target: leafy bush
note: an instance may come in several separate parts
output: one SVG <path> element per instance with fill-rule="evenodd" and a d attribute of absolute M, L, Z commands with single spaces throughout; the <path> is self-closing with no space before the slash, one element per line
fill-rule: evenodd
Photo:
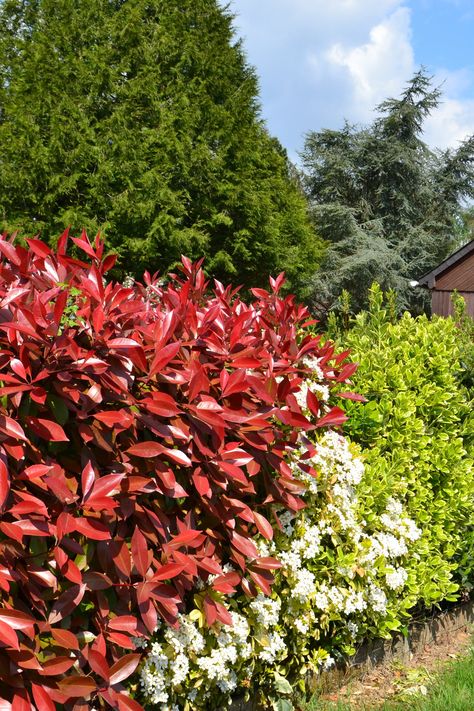
<path fill-rule="evenodd" d="M 29 250 L 0 238 L 0 397 L 0 677 L 3 708 L 21 709 L 90 708 L 92 703 L 132 711 L 141 708 L 123 684 L 141 663 L 140 648 L 161 623 L 176 631 L 182 615 L 197 613 L 199 624 L 230 635 L 232 618 L 226 598 L 234 593 L 259 600 L 259 591 L 270 595 L 274 571 L 282 565 L 271 556 L 258 551 L 252 538 L 272 539 L 280 511 L 295 513 L 305 507 L 301 494 L 305 487 L 287 463 L 299 457 L 299 433 L 341 424 L 346 418 L 340 408 L 323 406 L 317 395 L 301 386 L 309 371 L 302 359 L 317 358 L 323 391 L 348 378 L 355 368 L 309 332 L 308 310 L 277 294 L 283 278 L 272 280 L 272 293 L 254 289 L 255 302 L 247 306 L 218 282 L 210 295 L 200 267 L 183 258 L 183 278 L 174 277 L 166 287 L 150 275 L 132 288 L 105 282 L 104 275 L 113 265 L 113 257 L 103 258 L 103 246 L 97 238 L 93 246 L 85 234 L 73 243 L 89 258 L 89 263 L 66 256 L 67 232 L 60 238 L 56 254 L 37 239 L 28 240 Z M 311 477 L 317 474 L 305 460 L 300 465 Z"/>
<path fill-rule="evenodd" d="M 459 293 L 454 292 L 452 297 L 454 309 L 454 316 L 458 329 L 460 353 L 460 370 L 459 377 L 463 385 L 474 395 L 474 319 L 468 314 L 465 300 Z"/>
<path fill-rule="evenodd" d="M 468 394 L 459 379 L 462 339 L 453 319 L 419 317 L 414 319 L 406 312 L 399 321 L 392 322 L 379 287 L 372 286 L 370 312 L 360 314 L 342 340 L 359 365 L 354 381 L 355 387 L 364 392 L 369 401 L 364 407 L 352 402 L 348 405 L 349 422 L 346 433 L 363 447 L 368 473 L 367 486 L 361 496 L 365 501 L 367 521 L 377 518 L 385 504 L 387 492 L 404 503 L 409 515 L 424 532 L 408 565 L 409 581 L 405 603 L 408 608 L 420 602 L 428 606 L 443 599 L 454 600 L 459 587 L 471 585 L 474 568 L 474 538 L 472 526 L 474 483 L 472 448 L 474 421 Z"/>
<path fill-rule="evenodd" d="M 181 618 L 180 630 L 161 627 L 156 634 L 140 672 L 142 692 L 149 706 L 163 710 L 223 709 L 231 691 L 247 688 L 247 697 L 259 698 L 263 708 L 284 711 L 293 708 L 292 699 L 295 690 L 306 692 L 306 672 L 330 667 L 336 657 L 354 652 L 356 643 L 367 636 L 388 636 L 398 628 L 405 613 L 404 598 L 408 575 L 405 565 L 416 549 L 421 532 L 406 515 L 400 502 L 387 495 L 386 511 L 370 523 L 363 518 L 364 506 L 357 496 L 366 475 L 359 453 L 339 434 L 331 430 L 321 436 L 313 431 L 300 437 L 300 452 L 295 451 L 289 462 L 293 474 L 307 486 L 304 498 L 308 506 L 296 513 L 287 511 L 279 514 L 282 527 L 271 541 L 260 540 L 256 543 L 262 556 L 277 555 L 283 566 L 277 573 L 270 598 L 260 594 L 252 600 L 237 594 L 228 603 L 234 624 L 232 628 L 205 629 L 200 606 Z M 307 385 L 313 390 L 325 396 L 317 377 Z M 305 471 L 309 464 L 319 473 L 316 480 Z"/>

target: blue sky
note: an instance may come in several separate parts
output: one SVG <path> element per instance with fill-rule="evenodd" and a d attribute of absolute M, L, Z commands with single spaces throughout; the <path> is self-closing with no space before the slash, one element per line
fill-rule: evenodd
<path fill-rule="evenodd" d="M 425 138 L 432 147 L 453 147 L 474 131 L 474 0 L 230 0 L 230 8 L 237 16 L 235 23 L 238 35 L 242 37 L 249 62 L 255 66 L 260 80 L 262 113 L 272 134 L 277 136 L 295 161 L 303 145 L 305 132 L 325 127 L 340 128 L 345 118 L 353 123 L 368 123 L 374 116 L 373 108 L 386 97 L 398 95 L 406 82 L 422 64 L 435 76 L 435 83 L 443 85 L 443 103 L 428 121 Z"/>

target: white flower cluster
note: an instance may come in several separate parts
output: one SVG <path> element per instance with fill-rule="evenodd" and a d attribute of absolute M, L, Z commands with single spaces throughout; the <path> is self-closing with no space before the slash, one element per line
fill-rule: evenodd
<path fill-rule="evenodd" d="M 303 366 L 312 372 L 311 377 L 305 378 L 301 384 L 299 392 L 294 395 L 301 409 L 307 412 L 307 394 L 310 390 L 320 402 L 325 403 L 329 400 L 330 394 L 329 387 L 324 382 L 324 374 L 320 366 L 318 358 L 304 357 L 302 361 Z"/>
<path fill-rule="evenodd" d="M 402 503 L 394 498 L 388 498 L 383 513 L 368 523 L 363 518 L 363 507 L 359 496 L 364 467 L 362 460 L 354 455 L 349 441 L 336 432 L 329 430 L 311 442 L 308 433 L 299 436 L 297 446 L 289 455 L 288 464 L 294 476 L 306 485 L 306 508 L 297 513 L 276 509 L 281 527 L 271 542 L 260 538 L 255 541 L 260 556 L 276 556 L 284 566 L 277 574 L 271 598 L 261 593 L 251 600 L 237 594 L 233 595 L 231 607 L 242 613 L 231 612 L 233 626 L 215 625 L 213 629 L 200 629 L 194 619 L 181 615 L 179 629 L 160 628 L 141 669 L 141 683 L 147 702 L 163 711 L 176 711 L 187 704 L 190 709 L 216 708 L 214 703 L 218 698 L 222 708 L 236 688 L 249 683 L 249 678 L 260 670 L 268 680 L 268 666 L 282 668 L 291 645 L 293 656 L 301 649 L 301 663 L 309 661 L 328 669 L 334 663 L 333 654 L 345 644 L 349 649 L 367 629 L 388 616 L 390 603 L 403 591 L 409 575 L 403 566 L 403 558 L 412 553 L 413 544 L 421 535 L 420 529 L 405 515 Z M 303 365 L 314 373 L 305 379 L 296 398 L 306 415 L 311 416 L 305 402 L 309 391 L 313 392 L 323 406 L 329 397 L 329 389 L 324 383 L 324 375 L 316 358 L 303 358 Z M 212 576 L 199 586 L 204 590 L 212 580 Z M 143 646 L 142 640 L 137 639 L 137 646 Z"/>
<path fill-rule="evenodd" d="M 314 450 L 303 436 L 289 464 L 295 476 L 307 484 L 307 495 L 311 499 L 306 511 L 283 528 L 288 541 L 283 552 L 274 547 L 270 552 L 279 557 L 289 584 L 290 608 L 293 612 L 295 629 L 300 630 L 307 625 L 301 618 L 302 606 L 311 606 L 321 614 L 342 618 L 359 615 L 368 609 L 383 616 L 387 611 L 387 595 L 390 590 L 399 591 L 405 586 L 408 576 L 407 571 L 400 565 L 387 568 L 388 563 L 407 555 L 413 542 L 420 537 L 421 532 L 412 520 L 404 516 L 403 505 L 394 498 L 388 498 L 385 511 L 379 518 L 376 531 L 370 530 L 361 516 L 357 489 L 364 472 L 363 460 L 353 455 L 348 440 L 333 431 L 327 431 L 315 445 L 316 451 L 308 458 L 307 453 Z M 318 556 L 336 545 L 339 555 L 345 550 L 349 553 L 351 564 L 340 565 L 331 569 L 326 565 L 318 566 Z M 309 464 L 317 473 L 316 479 L 301 467 Z M 354 637 L 354 622 L 347 628 L 350 637 Z"/>
<path fill-rule="evenodd" d="M 171 708 L 179 709 L 181 706 L 168 706 L 172 700 L 182 699 L 194 702 L 199 692 L 194 686 L 189 671 L 200 669 L 205 680 L 204 694 L 206 698 L 213 686 L 219 688 L 224 694 L 229 694 L 237 687 L 237 677 L 233 668 L 237 662 L 249 659 L 253 650 L 249 642 L 249 622 L 241 615 L 231 612 L 233 626 L 224 627 L 211 635 L 212 640 L 201 632 L 194 621 L 183 615 L 179 615 L 179 629 L 166 628 L 160 642 L 153 642 L 140 672 L 141 684 L 144 694 L 151 705 L 159 705 L 160 711 L 166 711 Z"/>

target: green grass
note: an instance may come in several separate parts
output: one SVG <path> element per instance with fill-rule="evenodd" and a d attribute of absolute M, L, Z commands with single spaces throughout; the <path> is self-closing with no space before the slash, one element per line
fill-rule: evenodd
<path fill-rule="evenodd" d="M 474 646 L 468 655 L 454 662 L 450 663 L 448 667 L 434 679 L 432 685 L 428 685 L 428 692 L 427 696 L 401 694 L 396 699 L 381 705 L 363 707 L 368 711 L 474 711 Z M 314 699 L 307 706 L 305 711 L 352 711 L 350 703 L 344 702 L 337 703 L 321 701 Z"/>

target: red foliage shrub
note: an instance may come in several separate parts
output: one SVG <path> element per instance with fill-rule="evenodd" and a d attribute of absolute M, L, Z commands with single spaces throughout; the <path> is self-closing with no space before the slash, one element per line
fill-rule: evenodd
<path fill-rule="evenodd" d="M 206 296 L 206 283 L 200 267 L 183 258 L 184 278 L 174 277 L 166 287 L 146 274 L 145 284 L 130 288 L 104 281 L 104 274 L 113 264 L 113 257 L 102 259 L 103 247 L 97 238 L 93 246 L 85 235 L 72 241 L 91 259 L 89 264 L 66 255 L 67 233 L 63 234 L 56 254 L 37 239 L 28 240 L 29 250 L 0 238 L 0 698 L 0 708 L 16 711 L 90 708 L 91 700 L 126 711 L 142 708 L 124 691 L 123 683 L 141 661 L 132 638 L 150 635 L 161 617 L 172 626 L 192 595 L 197 577 L 217 576 L 202 601 L 208 623 L 230 621 L 221 598 L 240 585 L 249 596 L 259 587 L 268 593 L 276 560 L 260 557 L 251 538 L 258 532 L 269 539 L 278 520 L 271 515 L 274 502 L 293 510 L 301 508 L 300 487 L 285 462 L 285 453 L 295 445 L 296 430 L 311 427 L 294 397 L 303 376 L 302 355 L 317 356 L 328 380 L 344 381 L 352 368 L 341 366 L 346 354 L 335 357 L 333 347 L 304 331 L 308 310 L 277 294 L 282 278 L 272 281 L 273 292 L 254 290 L 255 302 L 248 306 L 217 282 L 214 293 Z M 344 418 L 338 407 L 321 416 L 320 425 L 340 424 Z M 222 565 L 230 560 L 239 573 L 223 574 Z M 312 396 L 307 405 L 318 415 L 319 402 Z"/>

